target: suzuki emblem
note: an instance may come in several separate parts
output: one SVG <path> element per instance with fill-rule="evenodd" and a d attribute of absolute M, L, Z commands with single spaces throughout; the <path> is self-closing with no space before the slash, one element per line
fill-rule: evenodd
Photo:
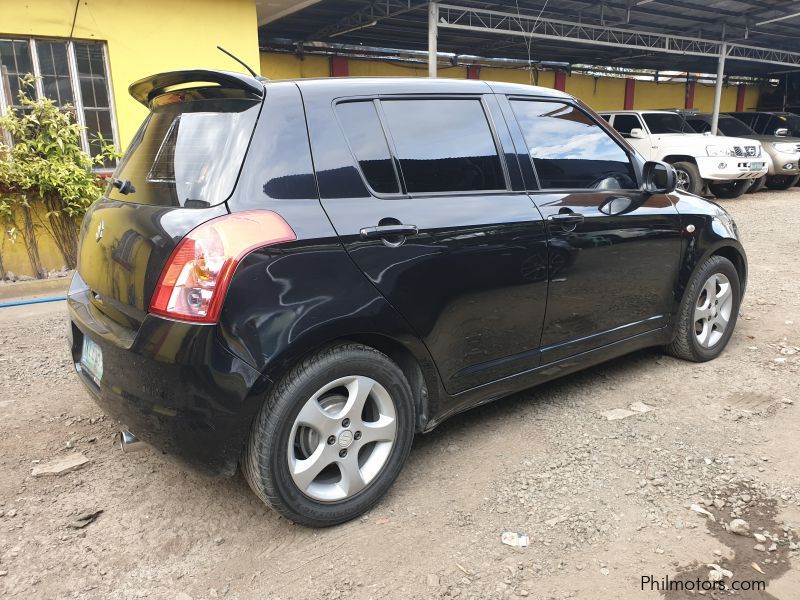
<path fill-rule="evenodd" d="M 96 242 L 100 242 L 103 236 L 104 230 L 104 223 L 105 222 L 101 221 L 98 226 L 96 232 Z"/>

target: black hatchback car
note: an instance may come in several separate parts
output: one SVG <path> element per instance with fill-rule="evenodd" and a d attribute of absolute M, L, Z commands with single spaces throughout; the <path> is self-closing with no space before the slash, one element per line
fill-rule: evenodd
<path fill-rule="evenodd" d="M 257 495 L 292 521 L 313 526 L 335 525 L 363 513 L 379 500 L 399 473 L 416 432 L 427 432 L 455 413 L 638 349 L 656 345 L 681 358 L 701 362 L 719 356 L 733 332 L 746 280 L 746 258 L 731 217 L 716 204 L 675 190 L 673 169 L 662 163 L 645 163 L 605 121 L 572 97 L 550 89 L 480 81 L 411 79 L 339 79 L 266 82 L 233 73 L 199 70 L 162 74 L 134 83 L 129 91 L 151 111 L 122 160 L 104 197 L 92 206 L 82 225 L 78 269 L 69 292 L 71 347 L 78 375 L 96 401 L 146 442 L 211 474 L 233 474 L 239 466 Z"/>

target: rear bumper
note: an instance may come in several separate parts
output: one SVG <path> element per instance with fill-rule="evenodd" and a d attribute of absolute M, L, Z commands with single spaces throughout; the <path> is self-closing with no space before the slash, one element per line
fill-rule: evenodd
<path fill-rule="evenodd" d="M 218 338 L 217 327 L 176 322 L 148 315 L 137 332 L 124 332 L 88 302 L 88 291 L 73 285 L 67 299 L 70 322 L 69 333 L 71 352 L 78 376 L 97 404 L 109 415 L 119 420 L 137 437 L 198 470 L 211 475 L 228 475 L 234 473 L 254 414 L 258 409 L 265 383 L 258 372 L 231 353 Z M 102 349 L 103 373 L 99 382 L 89 375 L 80 364 L 85 335 Z"/>
<path fill-rule="evenodd" d="M 753 158 L 731 157 L 697 157 L 696 160 L 701 177 L 705 180 L 718 181 L 724 181 L 740 179 L 752 179 L 761 177 L 767 173 L 769 159 L 765 157 Z"/>

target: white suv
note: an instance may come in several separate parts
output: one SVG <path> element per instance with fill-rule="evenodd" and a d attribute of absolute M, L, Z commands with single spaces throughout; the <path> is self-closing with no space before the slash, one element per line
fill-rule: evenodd
<path fill-rule="evenodd" d="M 738 197 L 746 191 L 752 182 L 767 173 L 767 161 L 762 156 L 762 148 L 760 142 L 750 139 L 715 136 L 697 133 L 680 114 L 673 111 L 612 111 L 599 113 L 647 160 L 658 160 L 670 163 L 676 169 L 678 188 L 700 195 L 706 186 L 713 195 L 722 198 Z"/>

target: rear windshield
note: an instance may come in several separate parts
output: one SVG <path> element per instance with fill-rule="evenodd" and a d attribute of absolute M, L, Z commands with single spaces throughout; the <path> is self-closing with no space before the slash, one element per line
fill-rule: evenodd
<path fill-rule="evenodd" d="M 697 133 L 686 121 L 682 116 L 675 113 L 646 113 L 642 116 L 652 134 L 683 133 Z"/>
<path fill-rule="evenodd" d="M 114 176 L 115 181 L 129 182 L 134 190 L 124 194 L 110 183 L 107 193 L 109 198 L 134 203 L 163 206 L 203 208 L 217 204 L 227 199 L 233 190 L 245 156 L 259 112 L 260 100 L 240 91 L 221 88 L 203 88 L 192 90 L 182 90 L 162 95 L 154 100 L 151 112 L 132 141 Z"/>

